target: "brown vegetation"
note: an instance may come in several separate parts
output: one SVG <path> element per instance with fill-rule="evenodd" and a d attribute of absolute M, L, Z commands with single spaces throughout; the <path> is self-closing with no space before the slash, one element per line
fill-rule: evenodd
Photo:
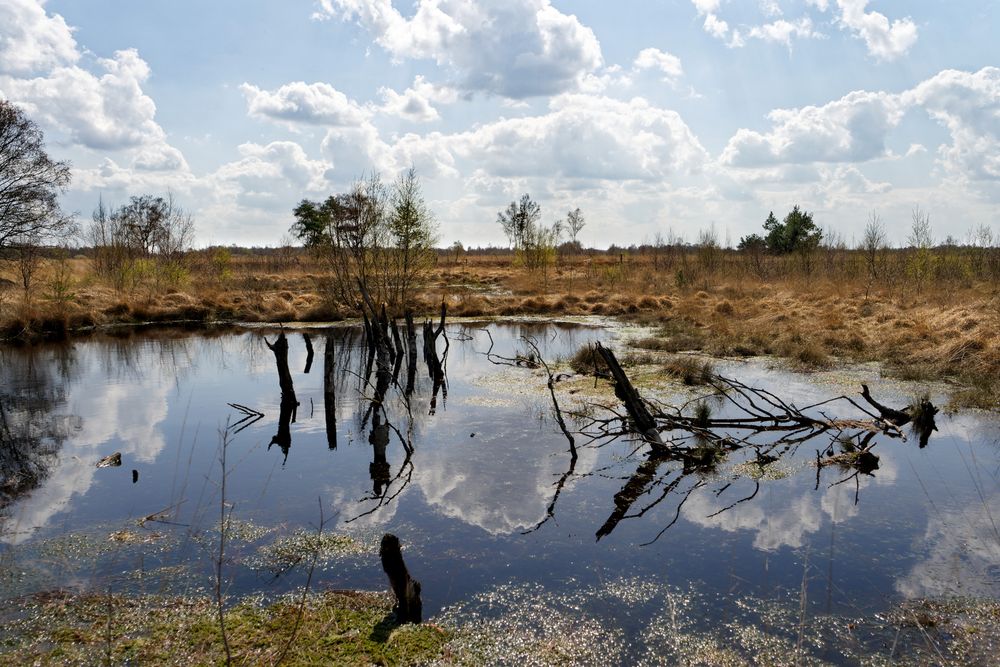
<path fill-rule="evenodd" d="M 432 315 L 443 298 L 454 316 L 616 316 L 656 328 L 657 336 L 637 342 L 640 348 L 671 352 L 695 350 L 718 356 L 775 355 L 806 368 L 826 367 L 838 359 L 855 362 L 878 361 L 906 379 L 957 379 L 963 386 L 955 393 L 963 404 L 996 409 L 1000 368 L 1000 254 L 993 248 L 939 247 L 918 256 L 906 250 L 883 251 L 874 275 L 863 251 L 819 250 L 807 265 L 798 257 L 753 257 L 722 250 L 706 268 L 696 250 L 668 247 L 628 253 L 591 251 L 561 256 L 544 281 L 502 252 L 440 253 L 428 284 L 412 306 L 417 314 Z M 90 257 L 44 258 L 28 293 L 18 286 L 16 262 L 0 262 L 0 312 L 1 338 L 55 337 L 102 324 L 184 321 L 326 321 L 357 317 L 358 307 L 332 297 L 321 265 L 309 252 L 293 248 L 261 251 L 217 248 L 188 252 L 182 278 L 173 285 L 141 284 L 128 290 L 118 289 L 99 276 Z M 907 278 L 918 260 L 922 281 Z"/>

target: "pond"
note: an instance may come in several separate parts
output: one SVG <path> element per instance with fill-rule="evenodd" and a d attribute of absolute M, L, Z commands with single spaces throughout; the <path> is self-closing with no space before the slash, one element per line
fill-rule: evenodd
<path fill-rule="evenodd" d="M 377 382 L 360 327 L 285 329 L 289 370 L 284 400 L 275 353 L 278 329 L 103 335 L 63 345 L 0 349 L 0 398 L 3 486 L 0 490 L 0 593 L 4 599 L 57 588 L 181 594 L 210 591 L 219 554 L 220 516 L 230 522 L 222 562 L 229 600 L 300 590 L 310 574 L 313 588 L 383 589 L 387 585 L 376 554 L 383 532 L 399 535 L 409 570 L 422 582 L 425 618 L 493 627 L 497 662 L 517 652 L 517 642 L 540 642 L 572 661 L 654 662 L 739 644 L 743 655 L 766 661 L 794 649 L 821 661 L 853 663 L 865 654 L 906 652 L 906 641 L 861 622 L 913 598 L 1000 598 L 1000 449 L 996 419 L 986 414 L 941 415 L 926 448 L 914 438 L 877 437 L 878 468 L 862 474 L 841 466 L 816 467 L 817 452 L 831 445 L 829 434 L 778 450 L 742 449 L 704 466 L 650 459 L 641 440 L 620 434 L 604 405 L 624 413 L 605 381 L 567 370 L 566 359 L 594 341 L 615 342 L 617 331 L 578 323 L 449 323 L 437 349 L 445 361 L 440 383 L 422 358 L 414 369 L 403 359 L 391 380 Z M 802 406 L 850 392 L 866 381 L 884 404 L 906 406 L 910 390 L 882 381 L 872 367 L 833 374 L 796 374 L 754 360 L 717 362 L 715 372 Z M 575 459 L 554 415 L 545 369 L 533 361 L 536 353 L 553 368 L 555 392 L 579 452 Z M 641 389 L 648 398 L 681 405 L 705 390 L 661 383 Z M 849 403 L 821 408 L 845 417 L 865 416 Z M 120 452 L 121 464 L 98 468 L 100 459 Z M 733 413 L 723 402 L 708 401 L 719 416 Z"/>

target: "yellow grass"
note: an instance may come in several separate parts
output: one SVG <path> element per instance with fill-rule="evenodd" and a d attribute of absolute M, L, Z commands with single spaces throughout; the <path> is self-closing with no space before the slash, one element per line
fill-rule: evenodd
<path fill-rule="evenodd" d="M 694 260 L 674 257 L 672 264 L 659 257 L 596 253 L 563 257 L 544 274 L 517 267 L 509 254 L 442 255 L 413 307 L 417 315 L 432 315 L 443 298 L 454 316 L 593 315 L 621 317 L 661 328 L 660 343 L 647 346 L 676 351 L 695 348 L 719 356 L 777 355 L 807 368 L 826 366 L 838 360 L 882 362 L 910 379 L 955 378 L 964 383 L 964 403 L 996 409 L 1000 366 L 1000 289 L 995 282 L 965 279 L 938 284 L 924 284 L 918 292 L 904 277 L 870 285 L 849 252 L 841 268 L 819 265 L 808 275 L 788 270 L 762 280 L 745 270 L 734 255 L 709 272 L 700 271 Z M 333 301 L 325 287 L 327 278 L 321 263 L 304 250 L 257 256 L 235 252 L 222 270 L 209 251 L 191 252 L 185 280 L 168 288 L 147 284 L 126 292 L 117 291 L 95 276 L 89 259 L 80 256 L 66 261 L 70 285 L 60 293 L 51 284 L 61 271 L 57 260 L 46 260 L 27 299 L 18 286 L 0 288 L 0 339 L 55 336 L 96 325 L 126 322 L 212 321 L 325 321 L 357 317 L 357 305 Z M 17 282 L 16 265 L 0 262 L 0 277 Z"/>

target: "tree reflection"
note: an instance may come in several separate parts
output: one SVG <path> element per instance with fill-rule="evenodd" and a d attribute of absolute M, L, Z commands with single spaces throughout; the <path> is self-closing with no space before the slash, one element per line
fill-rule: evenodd
<path fill-rule="evenodd" d="M 0 472 L 0 514 L 5 514 L 8 507 L 20 497 L 41 485 L 57 460 L 59 451 L 68 437 L 81 428 L 82 420 L 78 417 L 57 414 L 66 404 L 66 383 L 73 373 L 75 366 L 73 347 L 68 345 L 39 348 L 0 348 Z"/>
<path fill-rule="evenodd" d="M 614 509 L 596 532 L 597 541 L 612 533 L 623 520 L 644 517 L 656 508 L 669 507 L 670 520 L 647 544 L 657 541 L 680 517 L 682 509 L 694 493 L 710 493 L 718 499 L 725 495 L 730 500 L 708 518 L 715 517 L 757 497 L 765 470 L 794 455 L 805 443 L 819 442 L 815 455 L 816 489 L 820 486 L 824 469 L 838 471 L 838 479 L 828 484 L 831 488 L 854 481 L 856 505 L 860 501 L 861 478 L 875 476 L 880 458 L 873 451 L 880 437 L 906 439 L 901 427 L 910 423 L 921 448 L 927 446 L 937 410 L 925 396 L 902 410 L 885 406 L 874 399 L 863 384 L 860 401 L 843 395 L 799 408 L 770 391 L 753 387 L 731 378 L 712 376 L 709 393 L 678 406 L 644 399 L 633 386 L 612 352 L 598 344 L 597 349 L 604 361 L 623 410 L 614 405 L 594 405 L 589 411 L 574 413 L 587 446 L 596 447 L 625 438 L 634 444 L 632 457 L 643 458 L 613 498 Z M 572 475 L 576 457 L 560 480 L 543 523 L 554 514 L 556 502 L 568 476 Z M 494 354 L 488 354 L 495 363 L 519 362 L 519 358 L 508 359 Z M 838 406 L 846 417 L 829 416 Z M 720 472 L 724 462 L 728 472 Z"/>

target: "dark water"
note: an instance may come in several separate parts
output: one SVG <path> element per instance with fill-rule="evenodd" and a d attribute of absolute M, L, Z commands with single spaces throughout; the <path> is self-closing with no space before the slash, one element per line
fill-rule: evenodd
<path fill-rule="evenodd" d="M 320 557 L 312 583 L 319 588 L 385 588 L 376 548 L 383 531 L 401 537 L 408 566 L 423 583 L 425 615 L 449 609 L 482 618 L 535 604 L 558 605 L 563 616 L 576 613 L 613 632 L 618 660 L 629 661 L 657 649 L 636 648 L 635 637 L 651 633 L 649 618 L 681 604 L 696 629 L 761 613 L 758 604 L 783 604 L 801 617 L 870 615 L 908 598 L 964 595 L 1000 598 L 1000 451 L 996 421 L 981 415 L 940 416 L 928 447 L 880 436 L 878 470 L 850 478 L 852 470 L 824 469 L 817 487 L 815 455 L 830 439 L 804 442 L 765 470 L 740 465 L 754 456 L 739 452 L 712 469 L 685 473 L 680 462 L 650 463 L 634 441 L 618 437 L 597 448 L 578 435 L 579 459 L 572 465 L 566 439 L 553 419 L 543 371 L 485 356 L 492 341 L 481 325 L 449 325 L 445 385 L 436 388 L 421 358 L 408 400 L 406 362 L 376 407 L 379 392 L 357 329 L 307 330 L 316 353 L 308 375 L 304 331 L 288 331 L 289 364 L 298 406 L 294 421 L 283 425 L 277 363 L 264 341 L 275 342 L 277 330 L 94 338 L 63 346 L 0 350 L 0 397 L 4 484 L 0 501 L 0 593 L 4 598 L 56 587 L 185 592 L 209 588 L 218 546 L 222 442 L 226 442 L 226 511 L 235 523 L 224 560 L 229 596 L 281 594 L 302 585 L 311 559 L 273 549 L 289 536 L 315 534 L 322 513 L 327 538 L 347 536 Z M 571 325 L 490 325 L 494 353 L 510 360 L 529 351 L 523 336 L 535 341 L 544 359 L 555 363 L 590 341 L 614 339 L 609 330 Z M 769 370 L 761 364 L 729 363 L 717 370 L 802 405 L 849 391 L 823 378 Z M 583 406 L 598 399 L 592 379 L 569 379 L 556 385 L 564 410 L 606 414 Z M 333 344 L 335 408 L 328 421 L 324 390 L 324 349 Z M 860 372 L 883 402 L 903 406 L 910 396 Z M 824 660 L 847 659 L 819 637 L 812 646 Z M 97 460 L 120 451 L 121 467 L 96 468 Z M 566 629 L 587 638 L 587 623 L 570 618 Z M 690 393 L 660 391 L 661 399 L 688 400 Z M 624 502 L 619 492 L 630 482 L 639 492 Z M 376 445 L 386 443 L 386 466 L 375 459 Z M 229 403 L 264 413 L 254 421 Z"/>

